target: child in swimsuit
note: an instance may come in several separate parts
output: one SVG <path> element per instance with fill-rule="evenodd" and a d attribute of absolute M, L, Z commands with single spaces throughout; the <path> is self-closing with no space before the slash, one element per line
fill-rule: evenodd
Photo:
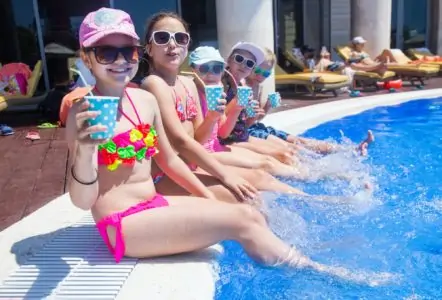
<path fill-rule="evenodd" d="M 226 94 L 227 107 L 226 111 L 228 117 L 231 113 L 237 120 L 233 129 L 229 136 L 225 137 L 218 137 L 222 145 L 233 145 L 251 150 L 258 153 L 272 156 L 280 161 L 289 165 L 294 165 L 293 157 L 294 153 L 292 148 L 276 144 L 260 139 L 255 138 L 250 136 L 247 127 L 247 118 L 245 109 L 240 110 L 236 109 L 236 95 L 237 87 L 245 84 L 244 80 L 252 71 L 257 64 L 261 64 L 264 59 L 264 53 L 262 49 L 253 43 L 244 42 L 240 42 L 233 46 L 227 62 L 226 72 L 222 80 Z"/>
<path fill-rule="evenodd" d="M 248 86 L 252 87 L 255 99 L 259 99 L 260 107 L 256 109 L 256 118 L 247 120 L 250 125 L 249 130 L 250 135 L 277 143 L 288 143 L 297 145 L 297 147 L 301 147 L 322 154 L 329 154 L 337 151 L 341 149 L 339 145 L 317 140 L 299 137 L 263 124 L 260 122 L 271 108 L 270 103 L 266 97 L 268 95 L 263 92 L 261 84 L 263 82 L 269 77 L 276 63 L 276 58 L 273 52 L 269 49 L 265 48 L 265 58 L 264 62 L 256 67 L 254 71 L 247 77 L 246 82 Z M 371 131 L 368 131 L 366 139 L 360 143 L 357 149 L 363 155 L 367 155 L 367 149 L 369 144 L 374 141 L 374 137 Z"/>

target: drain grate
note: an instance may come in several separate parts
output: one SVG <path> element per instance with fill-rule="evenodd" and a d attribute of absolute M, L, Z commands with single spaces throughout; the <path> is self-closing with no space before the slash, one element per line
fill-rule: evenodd
<path fill-rule="evenodd" d="M 0 299 L 105 299 L 114 299 L 137 263 L 136 259 L 124 258 L 119 264 L 115 264 L 114 260 L 96 229 L 91 215 L 88 215 L 74 225 L 67 228 L 48 243 L 37 253 L 31 257 L 0 284 Z"/>

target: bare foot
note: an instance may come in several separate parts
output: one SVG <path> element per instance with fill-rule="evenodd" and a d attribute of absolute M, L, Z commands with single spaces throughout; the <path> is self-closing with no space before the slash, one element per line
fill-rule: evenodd
<path fill-rule="evenodd" d="M 364 185 L 364 189 L 369 191 L 373 190 L 373 185 L 371 183 L 367 182 L 365 182 Z"/>
<path fill-rule="evenodd" d="M 361 156 L 366 156 L 368 152 L 368 145 L 372 143 L 375 139 L 373 134 L 371 130 L 368 130 L 366 139 L 360 143 L 358 147 L 358 151 L 359 151 Z"/>
<path fill-rule="evenodd" d="M 394 274 L 383 272 L 374 272 L 358 270 L 350 270 L 344 267 L 324 265 L 314 261 L 302 254 L 296 249 L 292 247 L 289 252 L 287 258 L 276 264 L 276 265 L 286 264 L 290 267 L 300 269 L 311 269 L 317 272 L 326 274 L 349 281 L 370 286 L 372 287 L 389 284 L 398 279 Z"/>

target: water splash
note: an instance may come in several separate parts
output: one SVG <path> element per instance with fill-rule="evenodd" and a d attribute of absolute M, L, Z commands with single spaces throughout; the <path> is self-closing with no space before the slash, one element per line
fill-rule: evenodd
<path fill-rule="evenodd" d="M 416 101 L 393 107 L 375 109 L 362 114 L 334 121 L 309 131 L 306 135 L 320 139 L 331 137 L 350 150 L 324 157 L 306 152 L 303 162 L 313 167 L 311 182 L 287 181 L 287 182 L 314 195 L 326 194 L 345 197 L 351 201 L 340 203 L 332 203 L 294 196 L 265 194 L 265 211 L 268 215 L 271 227 L 284 240 L 295 245 L 304 253 L 316 261 L 333 266 L 341 266 L 354 272 L 346 273 L 351 281 L 306 270 L 276 270 L 256 265 L 250 261 L 236 243 L 225 243 L 227 255 L 220 262 L 221 278 L 228 278 L 228 282 L 218 286 L 217 299 L 432 299 L 442 299 L 442 279 L 440 275 L 442 271 L 442 191 L 440 185 L 440 172 L 442 168 L 442 130 L 442 107 L 442 99 L 435 101 Z M 350 139 L 356 141 L 366 133 L 367 125 L 375 131 L 376 141 L 369 149 L 369 158 L 362 158 L 352 153 Z M 372 195 L 363 192 L 362 184 L 369 180 L 374 186 Z M 336 178 L 322 179 L 342 171 L 350 180 Z M 353 282 L 369 280 L 368 285 Z"/>

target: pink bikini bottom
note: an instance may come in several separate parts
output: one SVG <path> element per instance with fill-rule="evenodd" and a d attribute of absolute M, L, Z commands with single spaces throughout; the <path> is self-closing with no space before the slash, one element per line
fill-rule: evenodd
<path fill-rule="evenodd" d="M 122 231 L 122 225 L 121 223 L 123 218 L 142 211 L 155 208 L 167 206 L 169 205 L 166 199 L 160 194 L 156 194 L 152 199 L 139 203 L 131 207 L 124 211 L 112 214 L 101 219 L 96 225 L 99 232 L 110 251 L 114 256 L 117 263 L 122 259 L 125 254 L 125 246 L 124 237 Z M 107 226 L 113 226 L 116 230 L 116 234 L 115 247 L 112 247 L 107 232 Z"/>

